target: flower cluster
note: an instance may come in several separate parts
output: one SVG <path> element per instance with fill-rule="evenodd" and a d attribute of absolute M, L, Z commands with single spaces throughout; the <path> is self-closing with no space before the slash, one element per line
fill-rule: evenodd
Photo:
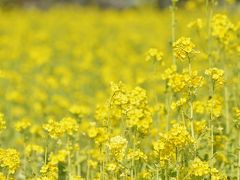
<path fill-rule="evenodd" d="M 225 44 L 227 44 L 233 39 L 233 35 L 232 32 L 235 31 L 235 28 L 231 21 L 230 21 L 226 15 L 222 14 L 216 14 L 212 19 L 211 23 L 212 31 L 212 36 L 213 36 L 219 39 L 219 41 Z"/>
<path fill-rule="evenodd" d="M 163 57 L 163 53 L 157 49 L 155 48 L 151 48 L 151 50 L 150 48 L 146 54 L 146 61 L 148 61 L 152 60 L 154 62 L 162 62 Z"/>
<path fill-rule="evenodd" d="M 112 106 L 116 106 L 120 108 L 124 117 L 126 118 L 126 121 L 127 127 L 132 128 L 136 127 L 138 131 L 139 132 L 145 134 L 147 133 L 152 122 L 151 112 L 149 107 L 148 105 L 146 91 L 143 89 L 139 87 L 129 90 L 121 83 L 118 85 L 116 84 L 112 85 L 113 92 L 112 101 L 111 100 Z"/>
<path fill-rule="evenodd" d="M 23 119 L 21 120 L 17 122 L 16 121 L 15 128 L 18 132 L 21 132 L 25 130 L 31 126 L 31 121 L 28 119 Z"/>
<path fill-rule="evenodd" d="M 222 114 L 223 105 L 222 107 L 223 102 L 222 104 L 222 99 L 218 97 L 214 97 L 216 98 L 212 98 L 208 100 L 207 105 L 207 110 L 211 115 L 215 120 L 215 118 L 219 118 Z"/>
<path fill-rule="evenodd" d="M 210 173 L 210 168 L 207 162 L 202 161 L 198 158 L 195 158 L 192 162 L 190 166 L 189 171 L 190 176 L 198 177 L 202 177 L 203 178 L 209 175 Z"/>
<path fill-rule="evenodd" d="M 204 80 L 202 76 L 199 76 L 197 71 L 195 71 L 191 72 L 191 75 L 188 71 L 184 70 L 183 73 L 175 73 L 171 75 L 169 81 L 168 80 L 168 85 L 172 88 L 174 92 L 179 92 L 185 90 L 191 90 L 193 94 L 194 93 L 195 93 L 198 88 L 203 86 Z"/>
<path fill-rule="evenodd" d="M 237 12 L 238 6 L 229 7 L 225 2 L 224 7 L 226 14 L 214 14 L 223 8 L 222 3 L 216 4 L 217 0 L 212 0 L 207 3 L 203 0 L 189 0 L 182 3 L 178 0 L 171 0 L 171 16 L 168 11 L 145 8 L 118 11 L 89 8 L 80 8 L 76 6 L 52 7 L 43 11 L 16 8 L 0 11 L 0 90 L 1 97 L 0 104 L 0 180 L 26 179 L 31 180 L 55 180 L 59 179 L 80 180 L 137 179 L 142 180 L 163 179 L 170 180 L 211 179 L 216 180 L 237 179 L 240 175 L 240 141 L 240 107 L 239 64 L 240 50 L 240 23 Z M 74 19 L 81 19 L 81 23 L 76 23 Z M 120 82 L 111 84 L 111 90 L 108 86 L 110 82 Z"/>
<path fill-rule="evenodd" d="M 127 153 L 127 159 L 129 160 L 133 160 L 137 161 L 138 160 L 142 160 L 146 161 L 147 159 L 147 155 L 139 149 L 133 150 L 135 149 L 129 149 Z"/>
<path fill-rule="evenodd" d="M 7 170 L 10 174 L 14 174 L 20 166 L 20 159 L 19 155 L 20 156 L 18 152 L 14 149 L 1 149 L 0 147 L 0 163 L 2 168 L 6 168 Z"/>
<path fill-rule="evenodd" d="M 124 138 L 120 136 L 115 136 L 110 139 L 109 146 L 108 144 L 111 153 L 116 159 L 118 161 L 122 161 L 124 156 L 125 156 L 125 152 L 127 147 L 128 141 Z"/>
<path fill-rule="evenodd" d="M 234 113 L 234 118 L 233 122 L 234 122 L 236 128 L 240 128 L 240 108 L 236 107 L 233 109 Z"/>
<path fill-rule="evenodd" d="M 0 115 L 0 132 L 4 130 L 5 128 L 6 130 L 6 123 L 4 119 L 4 116 L 1 112 Z"/>
<path fill-rule="evenodd" d="M 179 38 L 175 43 L 174 41 L 173 45 L 174 55 L 180 60 L 185 60 L 183 59 L 189 58 L 190 54 L 196 53 L 198 51 L 194 50 L 195 44 L 193 44 L 190 38 L 184 37 Z"/>
<path fill-rule="evenodd" d="M 97 127 L 93 126 L 89 128 L 87 134 L 88 132 L 88 136 L 91 138 L 93 138 L 96 144 L 100 145 L 106 142 L 109 138 L 109 133 L 108 133 L 106 128 L 102 127 Z"/>
<path fill-rule="evenodd" d="M 27 156 L 31 156 L 33 153 L 42 154 L 44 153 L 44 151 L 43 147 L 40 146 L 35 144 L 28 144 L 25 149 L 25 155 Z"/>
<path fill-rule="evenodd" d="M 205 73 L 207 75 L 211 78 L 216 85 L 223 85 L 224 83 L 224 71 L 222 69 L 214 68 L 210 68 L 206 70 Z"/>
<path fill-rule="evenodd" d="M 153 143 L 154 156 L 157 157 L 160 162 L 161 167 L 162 166 L 165 166 L 170 162 L 175 160 L 176 162 L 175 155 L 179 151 L 185 150 L 192 147 L 192 149 L 195 142 L 194 140 L 189 133 L 184 125 L 177 124 L 173 124 L 173 126 L 170 130 L 170 131 L 162 135 L 161 134 L 161 139 Z"/>
<path fill-rule="evenodd" d="M 64 135 L 65 133 L 69 135 L 73 135 L 74 132 L 77 132 L 79 127 L 77 121 L 74 119 L 69 117 L 65 117 L 67 118 L 64 118 L 60 121 L 59 122 L 52 119 L 49 119 L 47 123 L 48 124 L 44 124 L 43 127 L 49 134 L 52 138 L 56 139 Z"/>

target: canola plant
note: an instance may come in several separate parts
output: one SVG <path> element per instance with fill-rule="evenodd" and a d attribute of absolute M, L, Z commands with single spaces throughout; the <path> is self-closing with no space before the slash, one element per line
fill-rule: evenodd
<path fill-rule="evenodd" d="M 95 7 L 84 8 L 75 6 L 53 7 L 48 10 L 18 8 L 0 11 L 0 141 L 0 180 L 92 180 L 106 180 L 111 179 L 128 180 L 195 180 L 210 179 L 215 180 L 240 179 L 240 37 L 239 6 L 232 1 L 227 1 L 220 5 L 217 0 L 189 0 L 183 7 L 178 0 L 173 0 L 170 8 L 161 11 L 147 7 L 119 11 L 113 10 L 101 10 Z"/>

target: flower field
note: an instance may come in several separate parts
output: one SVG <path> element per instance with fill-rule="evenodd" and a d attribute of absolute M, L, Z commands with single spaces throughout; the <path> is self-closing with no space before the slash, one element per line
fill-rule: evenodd
<path fill-rule="evenodd" d="M 189 1 L 185 4 L 172 0 L 171 7 L 161 10 L 145 7 L 124 10 L 100 9 L 96 7 L 58 6 L 46 10 L 17 8 L 0 11 L 0 158 L 0 180 L 111 180 L 202 180 L 206 179 L 219 180 L 240 180 L 240 11 L 240 7 L 232 1 L 227 1 L 223 4 L 214 0 Z"/>

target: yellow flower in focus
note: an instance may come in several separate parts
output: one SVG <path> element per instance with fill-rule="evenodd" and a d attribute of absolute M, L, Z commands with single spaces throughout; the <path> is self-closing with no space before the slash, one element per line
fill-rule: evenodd
<path fill-rule="evenodd" d="M 10 174 L 14 174 L 16 171 L 20 166 L 20 160 L 19 153 L 14 149 L 1 149 L 0 147 L 0 166 L 3 168 L 7 168 L 7 170 L 8 170 Z"/>
<path fill-rule="evenodd" d="M 172 88 L 174 92 L 179 92 L 185 88 L 186 87 L 185 76 L 182 74 L 176 73 L 174 74 L 173 74 L 169 80 L 168 85 Z"/>
<path fill-rule="evenodd" d="M 168 143 L 172 144 L 174 147 L 180 150 L 185 148 L 189 145 L 194 144 L 195 141 L 194 140 L 191 136 L 187 130 L 185 126 L 178 124 L 173 124 L 173 126 L 170 130 L 170 131 L 166 133 L 167 134 L 163 137 L 167 139 Z"/>
<path fill-rule="evenodd" d="M 173 49 L 175 57 L 180 60 L 184 60 L 187 57 L 192 53 L 196 53 L 197 51 L 194 50 L 195 45 L 192 42 L 190 38 L 184 37 L 182 37 L 177 40 L 177 41 L 173 43 Z"/>

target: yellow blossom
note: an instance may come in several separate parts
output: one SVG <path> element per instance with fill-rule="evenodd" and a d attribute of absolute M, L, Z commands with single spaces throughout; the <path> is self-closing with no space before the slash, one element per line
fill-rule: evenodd
<path fill-rule="evenodd" d="M 3 168 L 7 168 L 7 170 L 8 170 L 10 174 L 14 174 L 16 171 L 20 166 L 20 160 L 19 153 L 14 149 L 1 149 L 0 147 L 0 166 Z"/>
<path fill-rule="evenodd" d="M 180 60 L 183 60 L 189 56 L 190 54 L 198 52 L 194 50 L 195 45 L 192 42 L 190 38 L 184 37 L 182 37 L 180 38 L 175 42 L 173 44 L 174 55 Z"/>
<path fill-rule="evenodd" d="M 146 61 L 148 61 L 152 60 L 158 62 L 162 62 L 163 57 L 163 53 L 157 49 L 155 48 L 151 48 L 151 50 L 150 48 L 146 54 Z"/>

